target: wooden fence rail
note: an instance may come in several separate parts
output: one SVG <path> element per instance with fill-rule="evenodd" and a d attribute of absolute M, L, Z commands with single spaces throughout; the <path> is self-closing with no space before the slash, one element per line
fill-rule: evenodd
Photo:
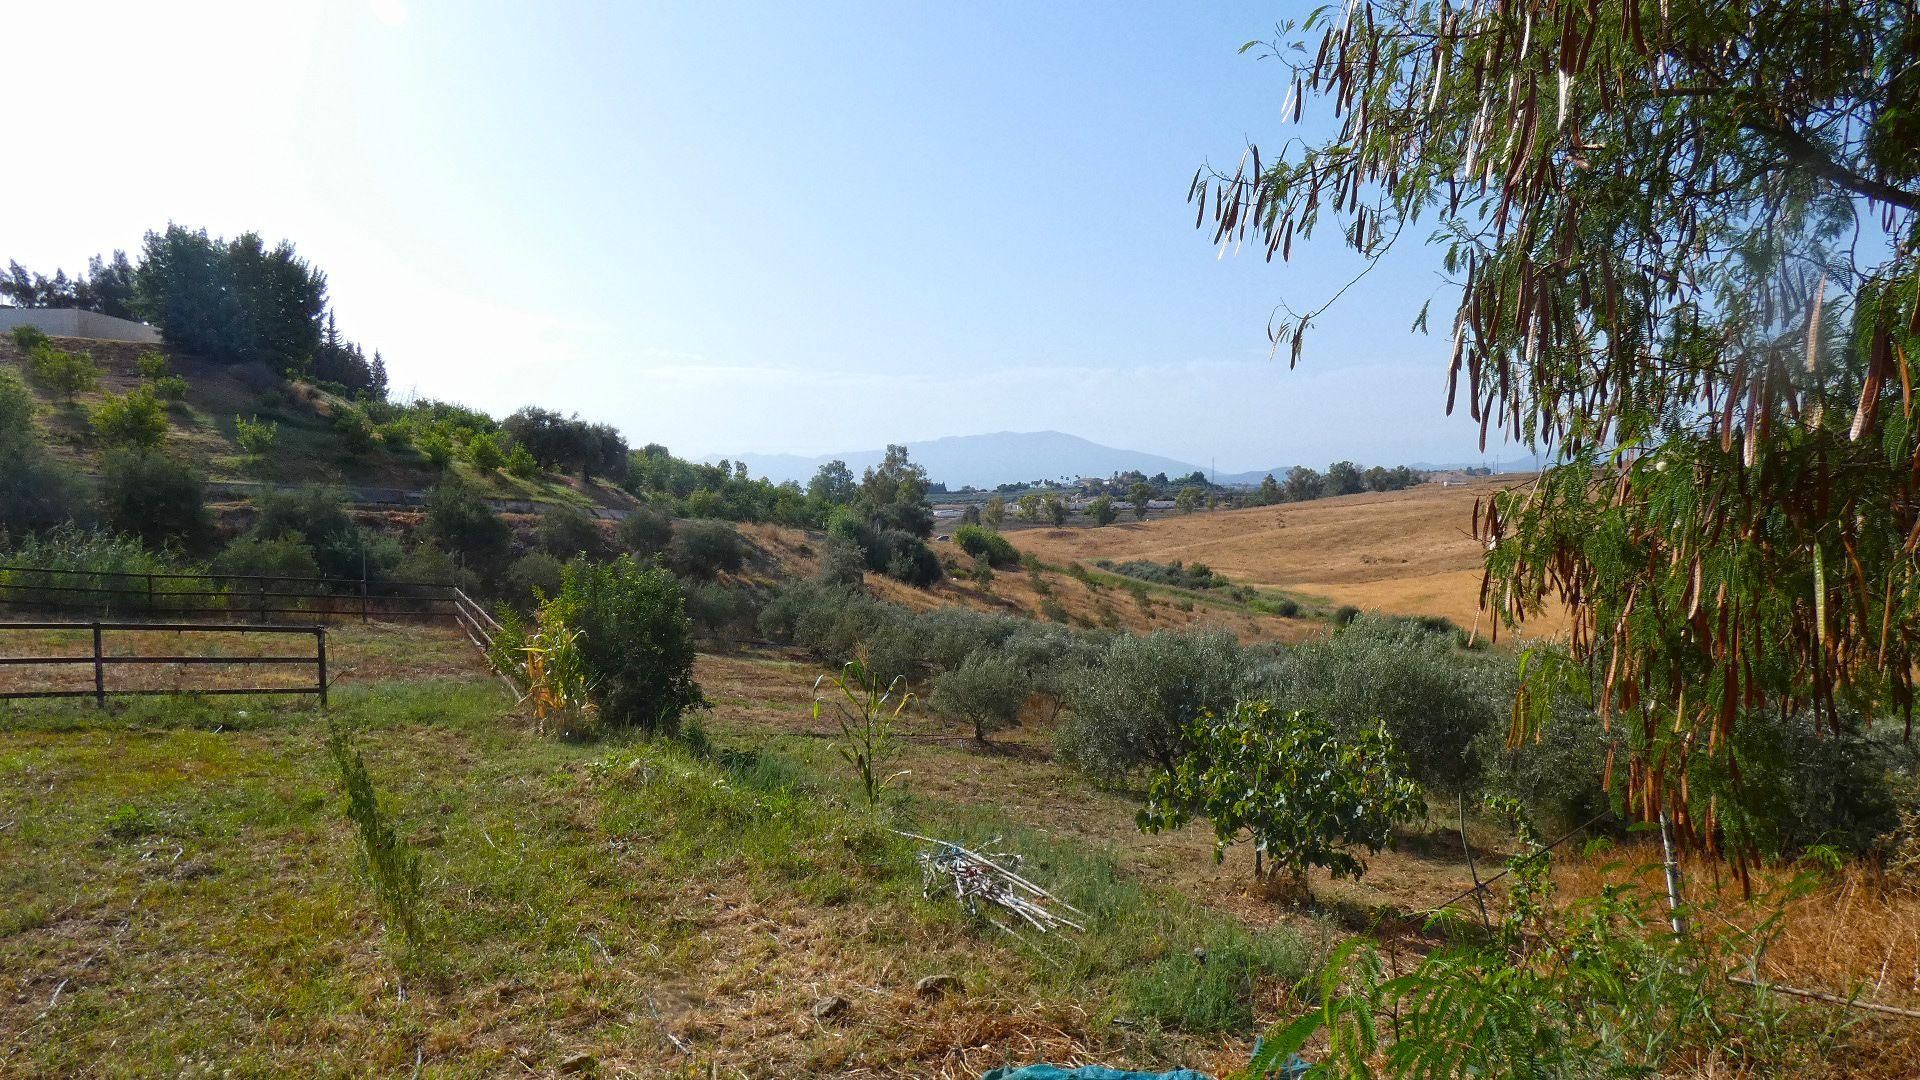
<path fill-rule="evenodd" d="M 103 708 L 108 696 L 151 696 L 185 694 L 221 695 L 316 694 L 323 709 L 328 703 L 326 627 L 243 624 L 110 622 L 86 622 L 0 622 L 0 631 L 90 631 L 92 648 L 89 655 L 45 656 L 0 656 L 0 667 L 91 665 L 94 674 L 92 689 L 57 689 L 26 691 L 0 691 L 0 700 L 91 697 Z M 104 651 L 104 636 L 111 632 L 157 632 L 193 634 L 216 633 L 313 637 L 315 646 L 313 654 L 252 656 L 112 655 Z M 312 666 L 315 676 L 313 684 L 304 686 L 168 688 L 109 688 L 107 681 L 107 669 L 125 665 L 225 665 Z"/>

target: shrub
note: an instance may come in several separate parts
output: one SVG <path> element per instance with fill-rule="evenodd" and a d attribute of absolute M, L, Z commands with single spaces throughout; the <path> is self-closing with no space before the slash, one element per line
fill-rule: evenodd
<path fill-rule="evenodd" d="M 953 541 L 971 556 L 987 558 L 991 564 L 1000 568 L 1010 568 L 1019 565 L 1021 555 L 1000 533 L 977 525 L 963 525 L 953 533 Z"/>
<path fill-rule="evenodd" d="M 28 371 L 33 378 L 71 403 L 78 393 L 96 388 L 98 384 L 98 369 L 90 354 L 56 349 L 49 345 L 43 344 L 30 351 L 28 358 Z"/>
<path fill-rule="evenodd" d="M 1430 632 L 1415 621 L 1362 615 L 1328 637 L 1295 646 L 1281 666 L 1284 676 L 1268 690 L 1283 708 L 1311 711 L 1352 736 L 1383 721 L 1421 784 L 1451 792 L 1477 789 L 1483 772 L 1476 736 L 1489 731 L 1506 732 L 1514 690 L 1510 668 L 1454 653 L 1448 636 Z"/>
<path fill-rule="evenodd" d="M 67 525 L 22 538 L 18 537 L 5 562 L 68 573 L 55 575 L 16 571 L 0 574 L 8 582 L 10 599 L 24 603 L 92 608 L 106 612 L 143 609 L 147 603 L 146 574 L 177 574 L 184 568 L 169 552 L 152 550 L 135 537 L 114 535 Z M 204 580 L 189 578 L 175 581 L 162 578 L 155 581 L 155 593 L 204 592 L 211 588 Z M 170 608 L 198 607 L 201 597 L 169 596 L 165 603 Z M 86 588 L 90 592 L 83 595 L 54 589 Z M 52 587 L 45 593 L 21 591 L 38 587 Z M 89 575 L 75 578 L 72 573 Z"/>
<path fill-rule="evenodd" d="M 616 538 L 624 549 L 636 555 L 651 555 L 665 551 L 673 539 L 673 524 L 668 515 L 650 507 L 644 507 L 633 511 L 616 526 Z"/>
<path fill-rule="evenodd" d="M 434 431 L 419 441 L 418 447 L 432 468 L 437 471 L 445 471 L 451 464 L 453 457 L 453 446 L 444 434 Z"/>
<path fill-rule="evenodd" d="M 372 448 L 376 440 L 376 429 L 365 410 L 355 405 L 342 405 L 337 408 L 333 418 L 333 426 L 340 435 L 344 446 L 349 453 L 355 455 L 363 454 Z"/>
<path fill-rule="evenodd" d="M 1392 841 L 1394 825 L 1421 818 L 1426 810 L 1418 785 L 1400 769 L 1392 738 L 1381 724 L 1344 736 L 1325 720 L 1307 712 L 1279 713 L 1268 701 L 1240 702 L 1223 715 L 1205 711 L 1188 726 L 1188 750 L 1172 772 L 1154 776 L 1137 822 L 1144 831 L 1183 828 L 1195 815 L 1207 817 L 1216 835 L 1215 860 L 1245 833 L 1272 862 L 1274 871 L 1286 870 L 1297 894 L 1305 894 L 1307 869 L 1325 867 L 1337 878 L 1359 877 L 1366 864 L 1347 849 L 1358 846 L 1376 853 Z"/>
<path fill-rule="evenodd" d="M 746 549 L 744 540 L 734 528 L 725 522 L 709 520 L 697 520 L 684 523 L 676 532 L 668 549 L 668 562 L 679 572 L 709 579 L 717 573 L 738 571 L 744 562 Z"/>
<path fill-rule="evenodd" d="M 1061 751 L 1069 760 L 1096 777 L 1113 780 L 1147 765 L 1171 772 L 1184 753 L 1190 725 L 1206 710 L 1224 716 L 1237 700 L 1243 677 L 1243 656 L 1232 635 L 1223 632 L 1189 633 L 1158 631 L 1145 636 L 1125 635 L 1114 638 L 1069 694 L 1070 719 L 1060 730 Z"/>
<path fill-rule="evenodd" d="M 889 537 L 890 551 L 886 566 L 886 574 L 913 587 L 923 588 L 936 583 L 945 575 L 938 558 L 923 541 L 909 533 L 890 529 L 885 535 Z"/>
<path fill-rule="evenodd" d="M 235 439 L 242 451 L 252 457 L 258 458 L 270 451 L 277 441 L 278 424 L 270 420 L 265 422 L 260 421 L 257 416 L 243 417 L 235 415 Z"/>
<path fill-rule="evenodd" d="M 688 585 L 686 605 L 689 618 L 696 632 L 703 637 L 724 642 L 734 640 L 754 624 L 757 610 L 748 592 L 709 582 L 695 582 Z"/>
<path fill-rule="evenodd" d="M 604 552 L 604 538 L 594 518 L 578 508 L 570 505 L 559 505 L 543 513 L 538 529 L 538 539 L 540 546 L 560 560 L 569 560 L 580 555 L 596 557 Z"/>
<path fill-rule="evenodd" d="M 48 343 L 48 337 L 40 328 L 23 324 L 13 327 L 9 332 L 9 336 L 16 347 L 25 352 L 29 352 Z"/>
<path fill-rule="evenodd" d="M 1349 604 L 1339 606 L 1333 614 L 1333 622 L 1339 626 L 1345 626 L 1351 623 L 1362 613 L 1357 606 Z"/>
<path fill-rule="evenodd" d="M 504 571 L 502 593 L 507 602 L 522 610 L 533 610 L 546 599 L 556 595 L 560 590 L 565 564 L 548 552 L 536 551 L 514 560 Z"/>
<path fill-rule="evenodd" d="M 111 529 L 136 536 L 149 545 L 158 546 L 174 543 L 190 548 L 199 545 L 210 532 L 210 519 L 205 502 L 203 482 L 182 462 L 152 451 L 124 449 L 109 451 L 104 463 L 101 492 L 103 517 Z"/>
<path fill-rule="evenodd" d="M 500 469 L 506 460 L 496 435 L 492 433 L 479 433 L 472 436 L 466 444 L 466 453 L 469 461 L 475 469 L 484 474 L 489 474 Z"/>
<path fill-rule="evenodd" d="M 165 355 L 155 350 L 147 350 L 136 356 L 135 366 L 141 377 L 151 382 L 170 375 L 170 365 Z"/>
<path fill-rule="evenodd" d="M 495 566 L 506 557 L 511 541 L 511 533 L 506 523 L 470 487 L 450 477 L 433 489 L 428 498 L 425 526 L 426 537 L 438 543 L 449 551 L 462 554 L 484 567 Z"/>
<path fill-rule="evenodd" d="M 228 544 L 210 564 L 210 570 L 216 574 L 277 579 L 314 578 L 320 576 L 320 569 L 312 548 L 296 534 L 270 539 L 250 535 L 238 538 Z"/>
<path fill-rule="evenodd" d="M 504 465 L 508 474 L 518 479 L 529 480 L 538 475 L 540 467 L 536 458 L 522 445 L 515 445 L 510 453 L 505 456 Z"/>
<path fill-rule="evenodd" d="M 121 395 L 107 394 L 104 399 L 93 411 L 91 423 L 102 443 L 109 447 L 128 447 L 146 450 L 156 447 L 164 440 L 168 427 L 165 408 L 149 388 L 140 387 Z"/>
<path fill-rule="evenodd" d="M 1029 693 L 1028 678 L 1013 661 L 983 648 L 970 654 L 962 663 L 938 676 L 934 681 L 931 704 L 938 712 L 971 723 L 976 740 L 985 741 L 989 734 L 1017 725 L 1021 708 Z"/>
<path fill-rule="evenodd" d="M 38 435 L 33 395 L 11 372 L 0 370 L 0 531 L 30 532 L 48 529 L 72 519 L 84 509 L 84 495 L 79 481 L 47 455 Z"/>
<path fill-rule="evenodd" d="M 829 536 L 815 578 L 822 583 L 859 589 L 864 585 L 865 561 L 864 553 L 852 542 L 840 536 Z"/>
<path fill-rule="evenodd" d="M 1088 511 L 1098 526 L 1106 526 L 1112 524 L 1119 517 L 1119 510 L 1111 496 L 1102 495 L 1092 501 L 1088 507 Z"/>
<path fill-rule="evenodd" d="M 168 374 L 152 380 L 151 386 L 155 394 L 162 399 L 169 402 L 179 402 L 185 399 L 189 390 L 189 382 L 181 376 Z"/>
<path fill-rule="evenodd" d="M 1182 588 L 1202 590 L 1228 586 L 1228 581 L 1203 563 L 1185 565 L 1178 560 L 1165 564 L 1144 560 L 1131 560 L 1112 567 L 1113 572 L 1143 581 Z"/>
<path fill-rule="evenodd" d="M 324 576 L 357 580 L 364 572 L 371 580 L 383 577 L 400 559 L 400 553 L 394 541 L 372 535 L 352 522 L 342 494 L 337 490 L 314 485 L 291 491 L 263 491 L 255 500 L 257 515 L 250 534 L 271 540 L 295 535 L 312 547 Z"/>
<path fill-rule="evenodd" d="M 1071 624 L 1071 616 L 1067 609 L 1056 599 L 1050 596 L 1042 601 L 1041 608 L 1041 614 L 1047 620 L 1064 625 Z"/>
<path fill-rule="evenodd" d="M 676 732 L 683 712 L 705 703 L 693 678 L 695 651 L 683 595 L 676 580 L 661 567 L 643 567 L 627 555 L 602 565 L 578 559 L 565 568 L 560 593 L 550 602 L 563 626 L 585 633 L 580 645 L 603 721 L 617 727 L 635 727 L 658 733 Z"/>

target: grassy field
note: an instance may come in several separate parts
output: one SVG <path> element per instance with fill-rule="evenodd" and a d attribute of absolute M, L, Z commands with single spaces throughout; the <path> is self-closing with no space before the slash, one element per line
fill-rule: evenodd
<path fill-rule="evenodd" d="M 1085 1055 L 1149 1064 L 1188 1061 L 1222 1068 L 1245 1058 L 1253 1030 L 1312 968 L 1327 936 L 1248 923 L 1193 900 L 1108 846 L 1033 827 L 1045 786 L 1007 805 L 909 781 L 912 797 L 878 817 L 856 808 L 817 740 L 796 733 L 793 752 L 767 750 L 765 734 L 802 719 L 810 673 L 776 660 L 703 660 L 701 675 L 715 701 L 707 751 L 678 742 L 573 744 L 536 736 L 478 664 L 448 670 L 460 644 L 426 631 L 376 628 L 341 632 L 358 684 L 339 688 L 333 713 L 363 751 L 384 808 L 425 865 L 426 944 L 411 952 L 388 931 L 363 876 L 326 743 L 327 719 L 304 705 L 166 698 L 120 706 L 34 705 L 0 710 L 0 887 L 10 899 L 0 931 L 0 1074 L 237 1075 L 546 1075 L 589 1054 L 603 1075 L 973 1075 L 997 1063 Z M 1096 917 L 1092 930 L 1071 940 L 1016 939 L 921 898 L 913 845 L 884 824 L 1022 850 L 1032 871 Z M 924 995 L 915 985 L 925 975 L 955 975 L 960 992 Z M 1045 783 L 1044 776 L 990 772 L 993 782 Z"/>
<path fill-rule="evenodd" d="M 1244 850 L 1216 865 L 1203 828 L 1148 837 L 1132 825 L 1138 793 L 1100 789 L 1051 759 L 1049 725 L 1039 714 L 984 746 L 916 709 L 907 726 L 898 794 L 878 815 L 866 810 L 809 703 L 816 667 L 776 651 L 702 655 L 696 673 L 711 703 L 688 740 L 568 742 L 537 734 L 462 639 L 438 629 L 373 625 L 335 631 L 340 677 L 332 717 L 364 755 L 385 816 L 422 862 L 425 918 L 416 948 L 389 929 L 342 806 L 341 775 L 327 749 L 329 716 L 283 700 L 154 698 L 111 707 L 42 703 L 0 711 L 0 1075 L 555 1075 L 568 1068 L 608 1076 L 974 1076 L 997 1064 L 1048 1059 L 1228 1071 L 1245 1061 L 1257 1031 L 1312 1001 L 1310 977 L 1336 941 L 1366 931 L 1415 952 L 1434 945 L 1420 914 L 1469 883 L 1456 823 L 1444 813 L 1406 830 L 1357 885 L 1315 877 L 1312 908 L 1286 906 L 1254 887 Z M 1920 900 L 1897 881 L 1849 869 L 1793 905 L 1760 970 L 1767 978 L 1904 1005 L 1920 1004 Z M 890 827 L 1022 853 L 1028 874 L 1093 915 L 1086 935 L 1015 938 L 921 895 L 914 844 Z M 1834 1024 L 1809 1075 L 1900 1075 L 1913 1025 L 1878 1017 L 1873 1024 Z M 1619 849 L 1566 859 L 1560 875 L 1569 892 L 1595 890 L 1647 858 Z M 1725 902 L 1720 917 L 1745 919 L 1736 883 L 1701 863 L 1690 878 Z M 1471 828 L 1483 875 L 1502 853 L 1500 835 Z M 959 989 L 923 994 L 920 979 L 953 975 Z"/>
<path fill-rule="evenodd" d="M 1016 545 L 1051 563 L 1143 560 L 1207 564 L 1237 584 L 1280 590 L 1334 605 L 1348 604 L 1395 614 L 1445 616 L 1463 628 L 1486 627 L 1478 608 L 1483 548 L 1470 536 L 1474 499 L 1527 480 L 1516 476 L 1451 487 L 1431 484 L 1399 492 L 1373 493 L 1233 511 L 1205 512 L 1094 528 L 1024 529 L 1009 535 Z M 1530 625 L 1529 633 L 1550 634 L 1566 627 L 1557 613 Z"/>

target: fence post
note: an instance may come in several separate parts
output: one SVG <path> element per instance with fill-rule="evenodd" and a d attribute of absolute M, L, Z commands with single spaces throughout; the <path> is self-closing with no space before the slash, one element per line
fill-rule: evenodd
<path fill-rule="evenodd" d="M 319 703 L 324 711 L 328 705 L 328 685 L 326 651 L 326 630 L 324 626 L 315 626 L 317 653 L 316 657 L 317 667 Z"/>
<path fill-rule="evenodd" d="M 104 683 L 104 668 L 102 627 L 99 621 L 91 623 L 96 706 L 104 709 L 106 702 Z"/>
<path fill-rule="evenodd" d="M 154 609 L 155 598 L 154 577 L 152 573 L 147 573 L 146 578 L 147 608 L 150 615 Z"/>

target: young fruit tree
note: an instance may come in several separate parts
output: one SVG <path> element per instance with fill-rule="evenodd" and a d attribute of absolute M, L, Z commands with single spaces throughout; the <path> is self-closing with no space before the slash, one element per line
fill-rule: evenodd
<path fill-rule="evenodd" d="M 1155 775 L 1137 820 L 1141 829 L 1152 832 L 1183 827 L 1196 816 L 1206 816 L 1215 831 L 1217 861 L 1232 844 L 1248 838 L 1256 845 L 1256 875 L 1261 853 L 1271 861 L 1270 874 L 1285 870 L 1294 895 L 1306 895 L 1306 872 L 1313 867 L 1327 868 L 1336 878 L 1360 877 L 1367 864 L 1349 849 L 1360 846 L 1375 854 L 1391 842 L 1393 826 L 1423 817 L 1426 807 L 1419 787 L 1402 769 L 1391 737 L 1382 723 L 1342 737 L 1331 723 L 1310 712 L 1281 713 L 1266 701 L 1245 701 L 1223 715 L 1205 712 L 1187 730 L 1189 750 L 1172 772 Z"/>
<path fill-rule="evenodd" d="M 1577 669 L 1539 664 L 1518 715 L 1535 717 L 1548 678 L 1591 692 L 1624 742 L 1610 775 L 1633 812 L 1671 824 L 1682 839 L 1747 855 L 1746 825 L 1768 812 L 1740 784 L 1744 735 L 1793 714 L 1816 714 L 1827 728 L 1912 710 L 1920 650 L 1920 448 L 1912 365 L 1920 345 L 1920 10 L 1910 3 L 1850 0 L 1819 4 L 1362 2 L 1323 9 L 1249 48 L 1274 60 L 1289 121 L 1308 125 L 1277 157 L 1249 146 L 1231 170 L 1199 170 L 1190 193 L 1212 243 L 1286 260 L 1318 229 L 1332 228 L 1369 268 L 1405 237 L 1437 247 L 1452 311 L 1448 411 L 1463 407 L 1482 433 L 1549 454 L 1553 467 L 1479 505 L 1474 524 L 1487 549 L 1482 601 L 1510 626 L 1565 604 Z M 1283 302 L 1269 336 L 1296 363 L 1325 306 Z"/>

